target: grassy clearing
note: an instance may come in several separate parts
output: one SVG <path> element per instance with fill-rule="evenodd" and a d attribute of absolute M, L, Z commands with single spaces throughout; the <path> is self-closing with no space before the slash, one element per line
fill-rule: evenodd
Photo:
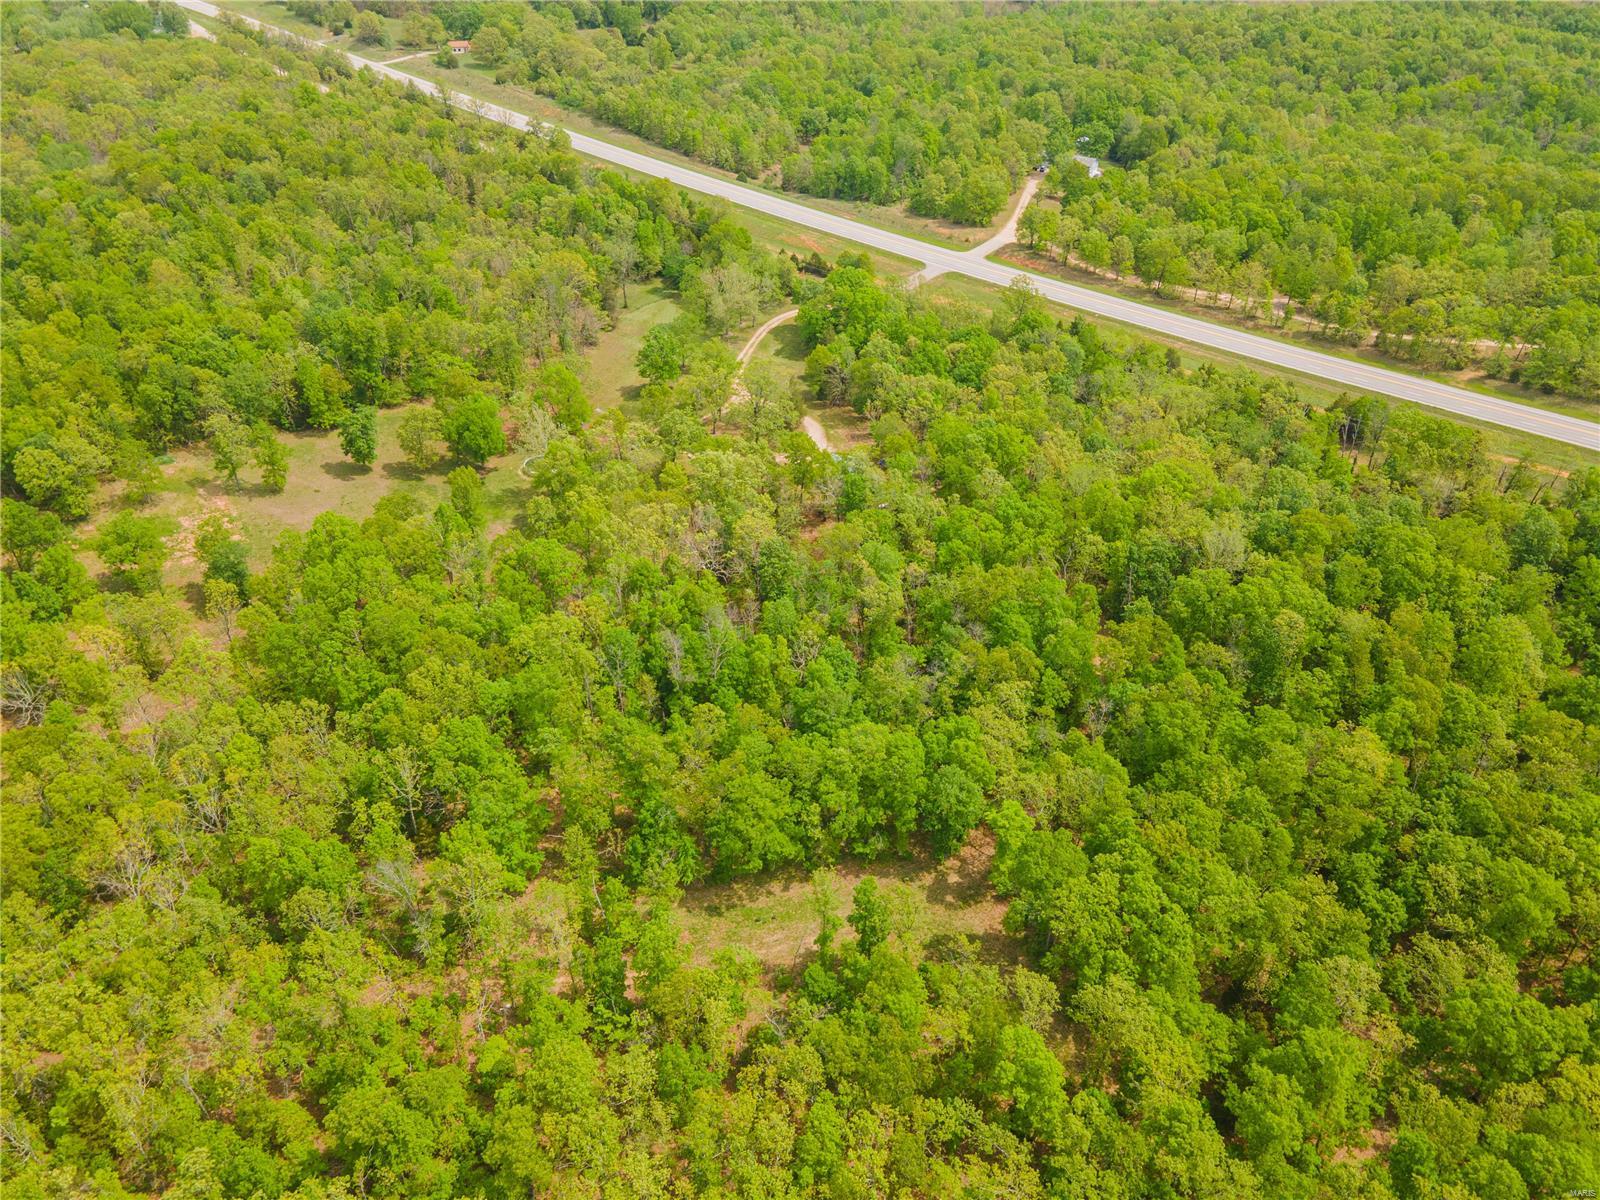
<path fill-rule="evenodd" d="M 1017 946 L 1002 930 L 1006 904 L 991 891 L 986 877 L 993 857 L 992 836 L 980 827 L 959 854 L 941 863 L 920 859 L 891 862 L 843 864 L 829 873 L 826 908 L 841 918 L 849 913 L 853 888 L 864 878 L 872 875 L 887 892 L 895 915 L 895 936 L 903 943 L 920 945 L 935 937 L 966 937 L 976 942 L 980 957 L 993 962 L 1017 962 Z M 808 873 L 790 870 L 719 885 L 702 885 L 687 891 L 678 904 L 680 928 L 696 962 L 705 965 L 719 949 L 750 950 L 770 978 L 798 973 L 813 958 L 823 905 Z M 840 933 L 844 941 L 853 936 L 847 925 Z"/>
<path fill-rule="evenodd" d="M 1063 280 L 1072 284 L 1147 305 L 1237 328 L 1316 351 L 1469 389 L 1494 398 L 1511 401 L 1600 423 L 1600 400 L 1548 394 L 1507 381 L 1495 380 L 1487 384 L 1481 371 L 1431 371 L 1368 347 L 1341 346 L 1319 337 L 1307 326 L 1298 323 L 1292 328 L 1282 328 L 1247 318 L 1240 314 L 1169 294 L 1159 293 L 1136 281 L 1111 279 L 1013 248 L 990 256 L 990 260 Z"/>
<path fill-rule="evenodd" d="M 775 328 L 757 346 L 751 357 L 751 363 L 765 363 L 773 370 L 777 377 L 791 384 L 800 382 L 803 377 L 808 350 L 803 332 L 793 321 Z"/>
<path fill-rule="evenodd" d="M 654 326 L 671 322 L 681 313 L 676 293 L 663 281 L 657 279 L 629 285 L 630 306 L 618 313 L 615 326 L 601 335 L 597 343 L 586 355 L 581 373 L 587 395 L 597 410 L 605 410 L 634 399 L 644 381 L 635 368 L 637 352 L 646 333 Z"/>
<path fill-rule="evenodd" d="M 336 431 L 304 431 L 278 435 L 289 453 L 289 472 L 285 491 L 274 495 L 260 486 L 252 469 L 245 472 L 240 486 L 231 488 L 212 466 L 210 455 L 202 445 L 177 450 L 163 467 L 160 488 L 136 510 L 167 521 L 173 531 L 168 540 L 170 555 L 164 581 L 180 589 L 199 580 L 202 569 L 192 556 L 193 535 L 200 522 L 212 515 L 222 516 L 247 546 L 252 570 L 267 566 L 272 545 L 285 530 L 307 530 L 319 514 L 332 511 L 359 521 L 372 514 L 379 500 L 394 491 L 412 494 L 430 511 L 447 495 L 446 475 L 460 463 L 446 457 L 424 473 L 406 463 L 395 438 L 404 406 L 378 412 L 378 454 L 373 467 L 364 468 L 343 457 Z M 520 507 L 525 485 L 516 471 L 521 457 L 514 453 L 490 461 L 483 476 L 491 521 L 503 527 Z M 115 507 L 109 504 L 96 507 L 108 515 Z M 92 531 L 92 524 L 80 531 L 85 537 Z"/>
<path fill-rule="evenodd" d="M 777 252 L 797 255 L 804 259 L 814 252 L 829 261 L 835 261 L 844 253 L 865 253 L 872 263 L 874 272 L 880 276 L 905 279 L 922 268 L 922 264 L 906 258 L 867 247 L 833 235 L 800 226 L 745 208 L 730 205 L 730 214 L 740 225 L 747 229 L 758 244 Z"/>
<path fill-rule="evenodd" d="M 804 379 L 805 363 L 809 352 L 803 331 L 793 322 L 776 328 L 759 343 L 750 359 L 751 364 L 767 364 L 781 380 L 801 396 L 803 416 L 816 420 L 822 427 L 831 448 L 842 453 L 871 442 L 870 421 L 848 408 L 828 406 L 817 403 Z"/>
<path fill-rule="evenodd" d="M 1179 339 L 1168 338 L 1151 331 L 1088 314 L 1046 301 L 1061 316 L 1080 316 L 1099 331 L 1109 344 L 1120 349 L 1143 342 L 1176 348 L 1186 369 L 1209 363 L 1224 369 L 1236 369 L 1242 366 L 1263 375 L 1284 378 L 1294 383 L 1300 395 L 1313 405 L 1325 408 L 1350 391 L 1310 376 L 1201 347 Z M 1600 464 L 1600 454 L 1567 444 L 1417 406 L 1480 430 L 1484 436 L 1484 449 L 1490 455 L 1515 460 L 1526 458 L 1533 463 L 1560 472 L 1580 470 Z M 922 289 L 936 299 L 993 309 L 998 300 L 1000 288 L 962 276 L 943 275 Z"/>
<path fill-rule="evenodd" d="M 872 423 L 865 417 L 850 408 L 807 403 L 804 414 L 818 421 L 823 428 L 830 448 L 841 455 L 870 444 L 872 440 Z"/>

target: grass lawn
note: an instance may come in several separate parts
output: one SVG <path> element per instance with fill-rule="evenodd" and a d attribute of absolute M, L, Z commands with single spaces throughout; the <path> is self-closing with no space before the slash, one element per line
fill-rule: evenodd
<path fill-rule="evenodd" d="M 804 414 L 817 420 L 823 428 L 830 448 L 836 453 L 845 454 L 860 447 L 870 445 L 872 441 L 872 422 L 848 407 L 822 405 L 814 402 L 807 402 Z"/>
<path fill-rule="evenodd" d="M 795 322 L 791 321 L 770 332 L 758 345 L 752 355 L 750 363 L 767 363 L 779 378 L 791 384 L 799 382 L 803 376 L 806 358 L 809 352 L 803 333 Z"/>
<path fill-rule="evenodd" d="M 596 410 L 605 410 L 635 398 L 644 381 L 635 368 L 636 355 L 646 333 L 654 326 L 671 322 L 681 313 L 676 292 L 662 280 L 653 279 L 629 285 L 630 306 L 618 313 L 615 327 L 601 334 L 598 341 L 585 355 L 581 374 L 587 395 Z"/>
<path fill-rule="evenodd" d="M 1082 316 L 1086 322 L 1096 327 L 1113 347 L 1124 348 L 1142 341 L 1176 348 L 1186 369 L 1209 363 L 1224 369 L 1248 368 L 1260 374 L 1291 379 L 1301 396 L 1318 407 L 1326 407 L 1351 389 L 1331 385 L 1313 377 L 1201 347 L 1185 341 L 1088 314 L 1046 301 L 1050 308 L 1062 316 Z M 1479 429 L 1484 435 L 1484 448 L 1488 454 L 1516 460 L 1527 457 L 1531 462 L 1561 472 L 1580 470 L 1600 464 L 1600 455 L 1575 446 L 1416 406 L 1429 412 Z M 998 300 L 1000 288 L 962 276 L 944 275 L 927 285 L 924 291 L 937 299 L 992 308 Z M 1409 402 L 1393 400 L 1394 405 Z"/>

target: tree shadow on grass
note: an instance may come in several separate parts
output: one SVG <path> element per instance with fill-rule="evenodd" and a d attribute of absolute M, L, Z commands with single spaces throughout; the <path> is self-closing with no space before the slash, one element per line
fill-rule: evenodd
<path fill-rule="evenodd" d="M 186 582 L 180 589 L 184 602 L 197 617 L 205 617 L 205 597 L 203 581 L 198 580 Z"/>
<path fill-rule="evenodd" d="M 384 476 L 394 481 L 417 482 L 422 480 L 427 476 L 426 472 L 407 462 L 388 462 L 381 467 L 381 471 Z"/>
<path fill-rule="evenodd" d="M 334 460 L 321 463 L 321 468 L 324 473 L 338 480 L 347 481 L 363 477 L 371 473 L 371 467 L 344 460 Z"/>
<path fill-rule="evenodd" d="M 285 489 L 273 489 L 261 482 L 242 482 L 233 487 L 224 490 L 228 496 L 261 499 L 281 495 Z"/>
<path fill-rule="evenodd" d="M 97 589 L 101 592 L 114 595 L 121 594 L 135 594 L 131 579 L 126 574 L 108 568 L 94 574 L 93 579 Z"/>
<path fill-rule="evenodd" d="M 769 335 L 775 343 L 774 357 L 803 363 L 808 354 L 806 333 L 799 325 L 792 321 L 775 329 Z"/>

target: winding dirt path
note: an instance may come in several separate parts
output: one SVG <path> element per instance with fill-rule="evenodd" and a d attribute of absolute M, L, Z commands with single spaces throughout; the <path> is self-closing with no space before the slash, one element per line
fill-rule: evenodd
<path fill-rule="evenodd" d="M 738 354 L 739 371 L 735 376 L 731 386 L 730 403 L 736 405 L 744 403 L 749 397 L 742 380 L 743 369 L 749 362 L 762 341 L 775 329 L 794 320 L 798 314 L 798 308 L 791 308 L 776 315 L 767 321 L 752 334 Z M 825 429 L 815 417 L 808 414 L 802 417 L 801 425 L 803 430 L 818 448 L 826 453 L 834 453 L 835 449 L 830 443 Z"/>
<path fill-rule="evenodd" d="M 738 361 L 741 366 L 747 364 L 764 338 L 775 329 L 795 319 L 798 314 L 798 308 L 791 308 L 774 316 L 753 333 L 739 353 Z"/>

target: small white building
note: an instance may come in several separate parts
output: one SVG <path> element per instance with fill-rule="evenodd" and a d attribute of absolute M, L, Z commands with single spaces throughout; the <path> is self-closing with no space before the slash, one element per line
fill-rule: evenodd
<path fill-rule="evenodd" d="M 1080 153 L 1074 153 L 1072 158 L 1086 167 L 1091 178 L 1097 178 L 1102 176 L 1102 172 L 1098 158 L 1093 157 Z M 1077 144 L 1080 150 L 1090 141 L 1088 135 L 1080 135 L 1077 139 Z"/>

